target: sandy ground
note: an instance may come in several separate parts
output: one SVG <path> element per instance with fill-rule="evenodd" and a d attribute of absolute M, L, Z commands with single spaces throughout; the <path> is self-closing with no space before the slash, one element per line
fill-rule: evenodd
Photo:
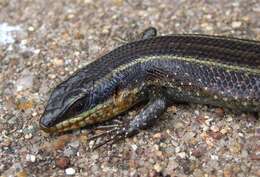
<path fill-rule="evenodd" d="M 142 132 L 133 138 L 129 138 L 110 147 L 103 147 L 93 152 L 89 151 L 88 130 L 77 131 L 59 136 L 50 136 L 39 129 L 38 122 L 51 90 L 59 83 L 76 70 L 94 60 L 105 53 L 120 45 L 118 38 L 130 39 L 141 31 L 150 26 L 156 27 L 161 35 L 176 33 L 197 33 L 226 35 L 260 40 L 260 0 L 238 0 L 234 1 L 226 0 L 213 1 L 199 0 L 190 1 L 186 0 L 166 0 L 158 1 L 118 0 L 108 1 L 80 0 L 70 1 L 60 0 L 56 1 L 46 0 L 0 0 L 0 149 L 0 175 L 5 176 L 62 176 L 66 175 L 85 176 L 201 176 L 209 177 L 222 176 L 260 176 L 260 169 L 259 140 L 256 136 L 260 126 L 256 116 L 248 114 L 237 114 L 224 109 L 190 104 L 173 106 L 162 117 L 160 121 L 150 129 Z"/>

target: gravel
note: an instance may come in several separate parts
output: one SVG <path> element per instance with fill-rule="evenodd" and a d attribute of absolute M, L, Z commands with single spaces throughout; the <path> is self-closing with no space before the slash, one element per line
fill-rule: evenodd
<path fill-rule="evenodd" d="M 42 0 L 27 1 L 23 0 L 0 0 L 0 169 L 0 176 L 16 176 L 22 177 L 31 176 L 62 176 L 66 175 L 83 176 L 210 176 L 260 176 L 259 136 L 259 121 L 255 115 L 234 112 L 224 109 L 191 104 L 181 105 L 173 105 L 152 128 L 124 141 L 119 142 L 111 147 L 102 147 L 93 152 L 89 150 L 88 131 L 75 131 L 71 133 L 57 136 L 50 136 L 39 129 L 38 122 L 51 91 L 55 86 L 75 71 L 120 45 L 119 38 L 131 40 L 146 28 L 150 26 L 156 27 L 161 35 L 175 33 L 196 33 L 225 35 L 260 40 L 260 2 L 256 0 L 249 1 L 245 0 L 231 1 L 227 0 L 211 1 L 195 0 L 197 1 L 175 0 L 150 1 L 128 0 L 97 1 L 91 0 L 60 1 Z"/>

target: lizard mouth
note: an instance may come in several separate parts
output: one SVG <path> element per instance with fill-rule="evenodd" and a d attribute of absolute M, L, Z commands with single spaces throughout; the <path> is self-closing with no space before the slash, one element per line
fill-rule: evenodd
<path fill-rule="evenodd" d="M 132 89 L 134 90 L 125 90 L 121 92 L 115 96 L 112 96 L 107 100 L 103 103 L 99 104 L 91 109 L 84 112 L 74 117 L 72 117 L 56 124 L 50 127 L 46 127 L 44 124 L 40 124 L 40 128 L 44 131 L 48 133 L 63 132 L 84 127 L 88 125 L 90 125 L 103 122 L 112 118 L 127 110 L 133 106 L 137 103 L 138 103 L 137 89 Z"/>

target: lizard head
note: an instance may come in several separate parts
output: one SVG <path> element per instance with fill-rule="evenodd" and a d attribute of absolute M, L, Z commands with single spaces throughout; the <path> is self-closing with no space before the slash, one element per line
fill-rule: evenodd
<path fill-rule="evenodd" d="M 54 132 L 61 132 L 74 129 L 77 129 L 85 126 L 102 122 L 114 117 L 128 109 L 132 106 L 137 102 L 138 96 L 137 98 L 138 89 L 124 89 L 118 90 L 115 84 L 105 83 L 110 81 L 105 79 L 101 84 L 96 84 L 88 82 L 84 84 L 84 81 L 78 79 L 73 76 L 68 79 L 56 87 L 53 91 L 45 108 L 45 110 L 40 120 L 40 126 L 42 130 L 49 133 Z"/>
<path fill-rule="evenodd" d="M 40 119 L 40 126 L 44 131 L 48 132 L 52 132 L 58 130 L 60 130 L 70 125 L 74 122 L 74 118 L 78 116 L 86 110 L 90 109 L 91 108 L 90 101 L 90 92 L 87 90 L 81 89 L 78 87 L 73 87 L 72 79 L 69 79 L 59 85 L 53 90 L 43 113 Z"/>

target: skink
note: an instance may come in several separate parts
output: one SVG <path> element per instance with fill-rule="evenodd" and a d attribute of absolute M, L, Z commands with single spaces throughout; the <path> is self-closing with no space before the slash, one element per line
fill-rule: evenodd
<path fill-rule="evenodd" d="M 248 112 L 260 112 L 260 42 L 256 41 L 219 36 L 215 36 L 192 34 L 162 36 L 156 37 L 156 29 L 150 28 L 143 33 L 142 39 L 121 46 L 81 69 L 57 86 L 53 91 L 50 97 L 44 112 L 40 120 L 40 125 L 43 130 L 47 132 L 59 132 L 84 127 L 87 125 L 100 123 L 115 117 L 121 113 L 125 112 L 140 102 L 146 103 L 144 107 L 132 120 L 125 124 L 118 126 L 111 126 L 109 133 L 114 132 L 106 142 L 124 137 L 131 136 L 150 125 L 163 114 L 170 105 L 175 102 L 188 102 L 211 105 L 230 108 L 236 110 Z"/>

